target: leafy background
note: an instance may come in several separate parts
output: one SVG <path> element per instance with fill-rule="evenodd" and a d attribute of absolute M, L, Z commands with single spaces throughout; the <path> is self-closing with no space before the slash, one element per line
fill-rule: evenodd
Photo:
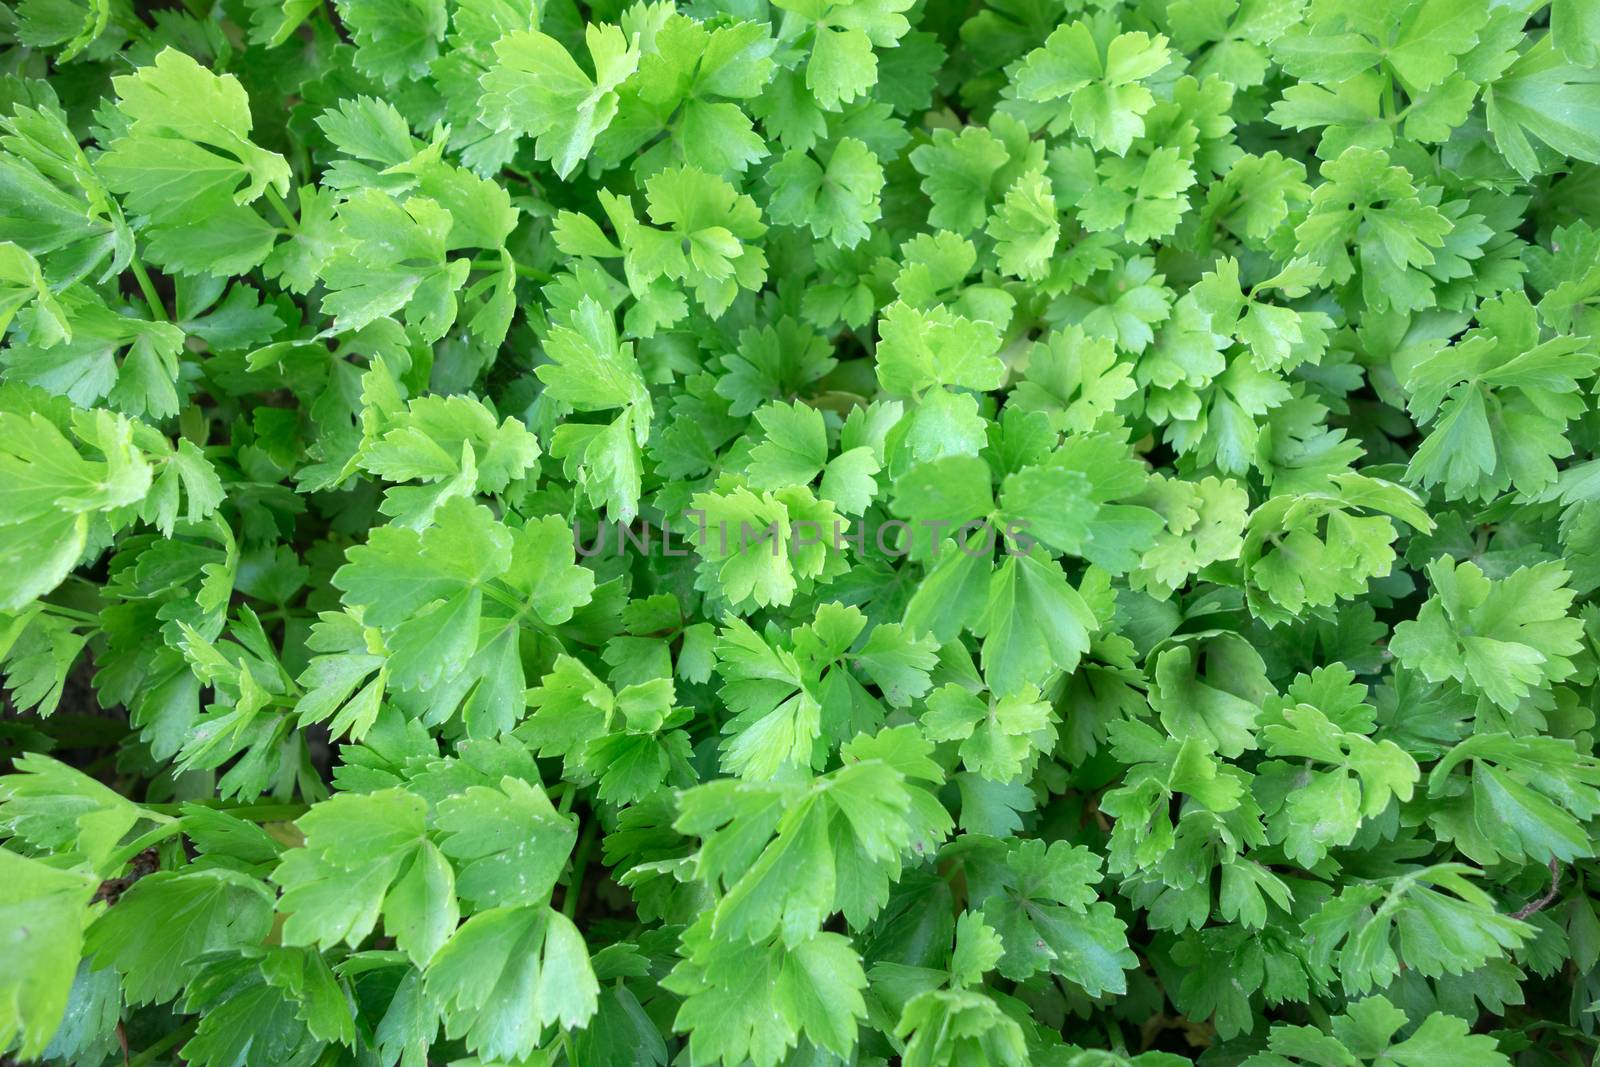
<path fill-rule="evenodd" d="M 0 12 L 0 652 L 7 684 L 0 797 L 0 1044 L 17 1061 L 206 1065 L 799 1065 L 1568 1064 L 1592 1059 L 1600 929 L 1593 901 L 1600 765 L 1593 757 L 1600 507 L 1593 397 L 1600 298 L 1600 4 L 1472 0 L 716 0 L 532 4 L 531 0 L 20 0 Z M 602 522 L 676 532 L 679 544 L 577 556 Z M 780 531 L 773 544 L 727 546 L 696 533 L 690 517 Z M 958 552 L 956 528 L 979 520 L 1028 534 Z M 790 536 L 797 521 L 846 528 L 855 543 Z"/>

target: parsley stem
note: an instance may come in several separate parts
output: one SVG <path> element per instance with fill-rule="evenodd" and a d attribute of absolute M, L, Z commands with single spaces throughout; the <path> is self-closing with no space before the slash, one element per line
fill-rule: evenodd
<path fill-rule="evenodd" d="M 146 269 L 136 254 L 130 260 L 129 264 L 150 311 L 157 321 L 166 322 L 168 318 L 165 308 Z"/>
<path fill-rule="evenodd" d="M 583 876 L 588 864 L 590 854 L 594 843 L 596 819 L 592 816 L 585 822 L 573 855 L 572 871 L 562 906 L 562 912 L 569 920 L 575 917 L 578 905 Z"/>
<path fill-rule="evenodd" d="M 520 614 L 526 609 L 527 605 L 513 595 L 493 585 L 485 585 L 480 587 L 488 598 Z"/>
<path fill-rule="evenodd" d="M 109 870 L 115 871 L 147 849 L 177 834 L 182 828 L 181 821 L 158 813 L 152 813 L 151 817 L 165 820 L 162 824 L 118 849 L 108 857 Z"/>
<path fill-rule="evenodd" d="M 44 611 L 78 622 L 99 626 L 100 620 L 98 615 L 54 603 L 41 601 L 39 605 Z"/>
<path fill-rule="evenodd" d="M 273 210 L 288 229 L 292 232 L 299 230 L 299 223 L 280 194 L 269 185 L 265 189 L 267 199 Z"/>
<path fill-rule="evenodd" d="M 549 273 L 512 260 L 515 272 L 518 276 L 537 281 L 546 282 L 550 281 L 553 276 Z M 501 260 L 495 257 L 481 257 L 470 260 L 470 264 L 473 269 L 479 270 L 496 271 L 504 268 Z"/>
<path fill-rule="evenodd" d="M 127 1067 L 143 1067 L 171 1049 L 185 1041 L 192 1035 L 198 1024 L 198 1019 L 192 1019 L 182 1025 L 177 1027 L 142 1051 L 138 1055 L 127 1061 Z"/>
<path fill-rule="evenodd" d="M 503 165 L 502 169 L 507 173 L 515 177 L 530 186 L 536 187 L 539 183 L 532 174 L 527 171 L 520 169 L 509 163 Z"/>
<path fill-rule="evenodd" d="M 221 811 L 233 816 L 255 822 L 268 822 L 291 821 L 308 811 L 308 805 L 300 803 L 259 804 L 230 806 L 225 802 L 214 799 L 197 799 L 178 803 L 141 804 L 146 811 L 173 816 L 181 816 L 183 807 L 190 805 Z"/>
<path fill-rule="evenodd" d="M 1512 918 L 1518 920 L 1524 920 L 1551 904 L 1559 894 L 1561 878 L 1561 867 L 1558 858 L 1552 857 L 1548 864 L 1551 875 L 1551 883 L 1548 892 L 1542 897 L 1530 902 L 1512 914 Z"/>

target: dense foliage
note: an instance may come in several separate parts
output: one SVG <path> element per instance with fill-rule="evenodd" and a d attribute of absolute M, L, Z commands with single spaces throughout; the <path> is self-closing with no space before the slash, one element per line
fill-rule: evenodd
<path fill-rule="evenodd" d="M 0 10 L 0 644 L 8 708 L 0 729 L 0 1054 L 79 1065 L 728 1067 L 1122 1065 L 1483 1067 L 1590 1062 L 1600 993 L 1600 762 L 1593 756 L 1599 633 L 1600 3 L 1582 0 L 606 0 L 21 0 Z"/>

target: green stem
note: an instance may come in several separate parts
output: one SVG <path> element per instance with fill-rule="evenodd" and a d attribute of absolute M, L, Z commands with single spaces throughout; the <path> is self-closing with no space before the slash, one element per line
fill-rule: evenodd
<path fill-rule="evenodd" d="M 79 622 L 95 626 L 99 626 L 100 618 L 96 614 L 48 602 L 40 602 L 41 608 L 47 612 L 61 616 Z"/>
<path fill-rule="evenodd" d="M 553 277 L 550 273 L 513 261 L 514 270 L 518 276 L 532 280 L 543 282 L 549 282 Z M 503 262 L 497 257 L 481 257 L 472 259 L 469 263 L 474 270 L 497 271 L 503 269 Z"/>
<path fill-rule="evenodd" d="M 569 919 L 575 918 L 584 873 L 587 867 L 595 839 L 596 820 L 592 816 L 585 824 L 573 856 L 571 875 L 562 907 L 562 913 Z"/>
<path fill-rule="evenodd" d="M 300 803 L 262 804 L 231 806 L 226 802 L 210 799 L 171 803 L 146 804 L 140 805 L 146 810 L 154 813 L 173 816 L 181 816 L 183 807 L 190 805 L 204 807 L 225 812 L 236 817 L 256 822 L 291 821 L 308 811 L 308 805 Z"/>
<path fill-rule="evenodd" d="M 508 592 L 494 585 L 482 585 L 481 589 L 488 598 L 516 612 L 519 617 L 527 608 L 527 604 Z"/>
<path fill-rule="evenodd" d="M 177 1027 L 128 1061 L 127 1067 L 143 1067 L 173 1048 L 187 1040 L 192 1035 L 198 1024 L 198 1020 L 191 1020 L 181 1026 Z"/>
<path fill-rule="evenodd" d="M 506 173 L 510 174 L 531 187 L 536 187 L 538 183 L 530 172 L 520 169 L 507 162 L 502 168 Z"/>
<path fill-rule="evenodd" d="M 142 835 L 111 854 L 107 861 L 109 870 L 115 872 L 145 850 L 177 834 L 181 829 L 182 823 L 168 816 L 158 813 L 151 813 L 152 818 L 163 820 L 162 824 Z"/>
<path fill-rule="evenodd" d="M 144 266 L 137 256 L 133 256 L 130 260 L 130 268 L 134 274 L 140 289 L 152 314 L 157 321 L 169 321 L 164 305 L 156 291 L 152 281 Z"/>
<path fill-rule="evenodd" d="M 292 232 L 299 230 L 299 223 L 280 194 L 269 185 L 266 189 L 266 197 L 273 210 L 288 229 Z"/>
<path fill-rule="evenodd" d="M 475 299 L 487 289 L 498 282 L 493 275 L 486 275 L 473 284 L 465 293 L 464 300 L 470 302 Z"/>

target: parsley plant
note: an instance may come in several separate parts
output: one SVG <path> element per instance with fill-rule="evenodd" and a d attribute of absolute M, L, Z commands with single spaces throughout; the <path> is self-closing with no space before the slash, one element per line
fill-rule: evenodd
<path fill-rule="evenodd" d="M 1593 751 L 1600 682 L 1600 1 L 1551 0 L 22 0 L 0 7 L 0 670 L 0 1059 L 90 1067 L 1174 1067 L 1550 1067 L 1593 1059 L 1600 988 L 1600 763 Z"/>

